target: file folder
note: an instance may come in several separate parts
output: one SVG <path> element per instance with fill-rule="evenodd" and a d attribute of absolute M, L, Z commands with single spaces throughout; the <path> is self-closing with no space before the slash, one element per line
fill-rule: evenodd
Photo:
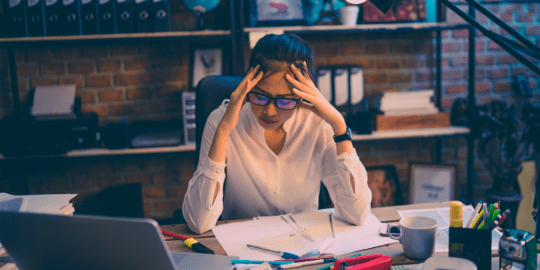
<path fill-rule="evenodd" d="M 44 0 L 27 0 L 26 12 L 27 10 L 27 17 L 26 17 L 28 25 L 28 36 L 45 36 L 44 9 Z"/>
<path fill-rule="evenodd" d="M 97 4 L 98 0 L 81 0 L 81 15 L 82 35 L 91 35 L 99 33 L 98 6 Z"/>
<path fill-rule="evenodd" d="M 116 33 L 116 27 L 115 0 L 99 0 L 98 4 L 99 26 L 99 34 L 112 34 Z"/>
<path fill-rule="evenodd" d="M 364 96 L 364 69 L 360 66 L 349 66 L 349 72 L 350 82 L 349 80 L 350 88 L 350 94 L 349 92 L 350 100 L 350 112 L 349 123 L 351 127 L 356 127 L 358 123 L 357 119 L 360 113 L 365 111 L 365 102 L 363 102 Z"/>
<path fill-rule="evenodd" d="M 62 15 L 62 0 L 45 0 L 45 27 L 47 36 L 57 36 L 63 34 Z"/>
<path fill-rule="evenodd" d="M 116 11 L 117 29 L 117 33 L 131 33 L 135 32 L 134 15 L 134 5 L 133 0 L 116 0 Z"/>
<path fill-rule="evenodd" d="M 170 5 L 169 0 L 153 0 L 153 16 L 154 32 L 169 32 L 171 29 L 170 9 Z"/>
<path fill-rule="evenodd" d="M 135 17 L 136 25 L 136 32 L 140 33 L 151 32 L 153 31 L 153 24 L 152 26 L 153 19 L 151 18 L 153 13 L 152 10 L 152 0 L 135 0 L 135 9 L 136 19 Z"/>
<path fill-rule="evenodd" d="M 22 0 L 11 0 L 9 1 L 3 0 L 4 6 L 3 4 L 5 19 L 5 33 L 7 37 L 24 37 L 28 36 L 28 31 L 26 19 L 26 3 Z"/>
<path fill-rule="evenodd" d="M 80 12 L 80 8 L 79 1 L 73 0 L 63 0 L 63 15 L 64 35 L 81 35 L 82 33 L 81 19 Z"/>
<path fill-rule="evenodd" d="M 334 105 L 338 111 L 342 114 L 345 120 L 349 119 L 350 112 L 349 107 L 349 72 L 348 67 L 333 67 L 333 95 Z"/>
<path fill-rule="evenodd" d="M 323 95 L 331 104 L 333 103 L 332 96 L 332 69 L 329 67 L 321 67 L 317 69 L 317 86 Z"/>

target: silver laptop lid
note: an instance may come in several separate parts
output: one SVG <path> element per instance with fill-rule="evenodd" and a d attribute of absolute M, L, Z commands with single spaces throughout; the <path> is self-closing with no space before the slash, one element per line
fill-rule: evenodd
<path fill-rule="evenodd" d="M 0 212 L 0 241 L 20 270 L 55 269 L 59 270 L 66 269 L 150 269 L 177 270 L 172 256 L 165 243 L 156 221 L 149 219 L 115 218 L 90 216 L 68 216 L 37 213 Z"/>

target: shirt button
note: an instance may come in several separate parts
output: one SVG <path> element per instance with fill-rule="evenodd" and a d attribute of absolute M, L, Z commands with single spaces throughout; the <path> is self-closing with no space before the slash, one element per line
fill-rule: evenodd
<path fill-rule="evenodd" d="M 215 171 L 216 174 L 219 174 L 220 172 L 217 168 Z"/>

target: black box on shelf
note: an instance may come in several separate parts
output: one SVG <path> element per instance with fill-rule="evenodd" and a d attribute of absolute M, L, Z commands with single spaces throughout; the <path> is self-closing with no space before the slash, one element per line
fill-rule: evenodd
<path fill-rule="evenodd" d="M 98 0 L 80 0 L 81 17 L 82 35 L 91 35 L 98 34 L 99 32 L 98 6 Z"/>
<path fill-rule="evenodd" d="M 169 0 L 153 0 L 153 18 L 154 32 L 170 32 L 171 28 L 170 5 Z"/>
<path fill-rule="evenodd" d="M 492 230 L 482 229 L 476 229 L 453 227 L 449 227 L 449 257 L 456 257 L 465 258 L 474 262 L 479 270 L 491 270 L 491 262 Z"/>
<path fill-rule="evenodd" d="M 98 3 L 99 28 L 99 34 L 116 34 L 116 21 L 115 0 L 100 0 Z"/>
<path fill-rule="evenodd" d="M 76 0 L 63 0 L 63 19 L 64 31 L 64 35 L 82 35 L 82 29 L 80 11 L 80 2 Z"/>
<path fill-rule="evenodd" d="M 28 32 L 28 36 L 45 36 L 46 34 L 45 30 L 44 11 L 44 0 L 26 0 L 27 6 L 26 5 L 27 16 Z"/>
<path fill-rule="evenodd" d="M 49 0 L 45 2 L 45 27 L 47 36 L 57 36 L 63 34 L 62 13 L 62 0 Z"/>
<path fill-rule="evenodd" d="M 117 29 L 117 33 L 131 33 L 135 32 L 134 9 L 134 4 L 133 0 L 116 0 L 116 13 Z"/>
<path fill-rule="evenodd" d="M 135 0 L 135 15 L 136 13 L 135 22 L 135 31 L 139 33 L 153 32 L 152 4 L 151 0 Z"/>

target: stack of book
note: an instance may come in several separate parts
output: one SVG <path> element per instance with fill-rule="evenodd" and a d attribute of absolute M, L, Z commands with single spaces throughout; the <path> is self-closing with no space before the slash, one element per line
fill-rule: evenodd
<path fill-rule="evenodd" d="M 379 108 L 385 116 L 395 116 L 418 115 L 436 114 L 440 111 L 436 108 L 432 100 L 434 95 L 434 90 L 422 90 L 420 91 L 387 92 L 386 91 L 380 99 L 380 106 Z"/>
<path fill-rule="evenodd" d="M 32 212 L 66 215 L 73 215 L 75 210 L 70 200 L 78 194 L 56 194 L 34 195 L 21 195 L 17 196 L 5 193 L 0 193 L 0 211 Z"/>

